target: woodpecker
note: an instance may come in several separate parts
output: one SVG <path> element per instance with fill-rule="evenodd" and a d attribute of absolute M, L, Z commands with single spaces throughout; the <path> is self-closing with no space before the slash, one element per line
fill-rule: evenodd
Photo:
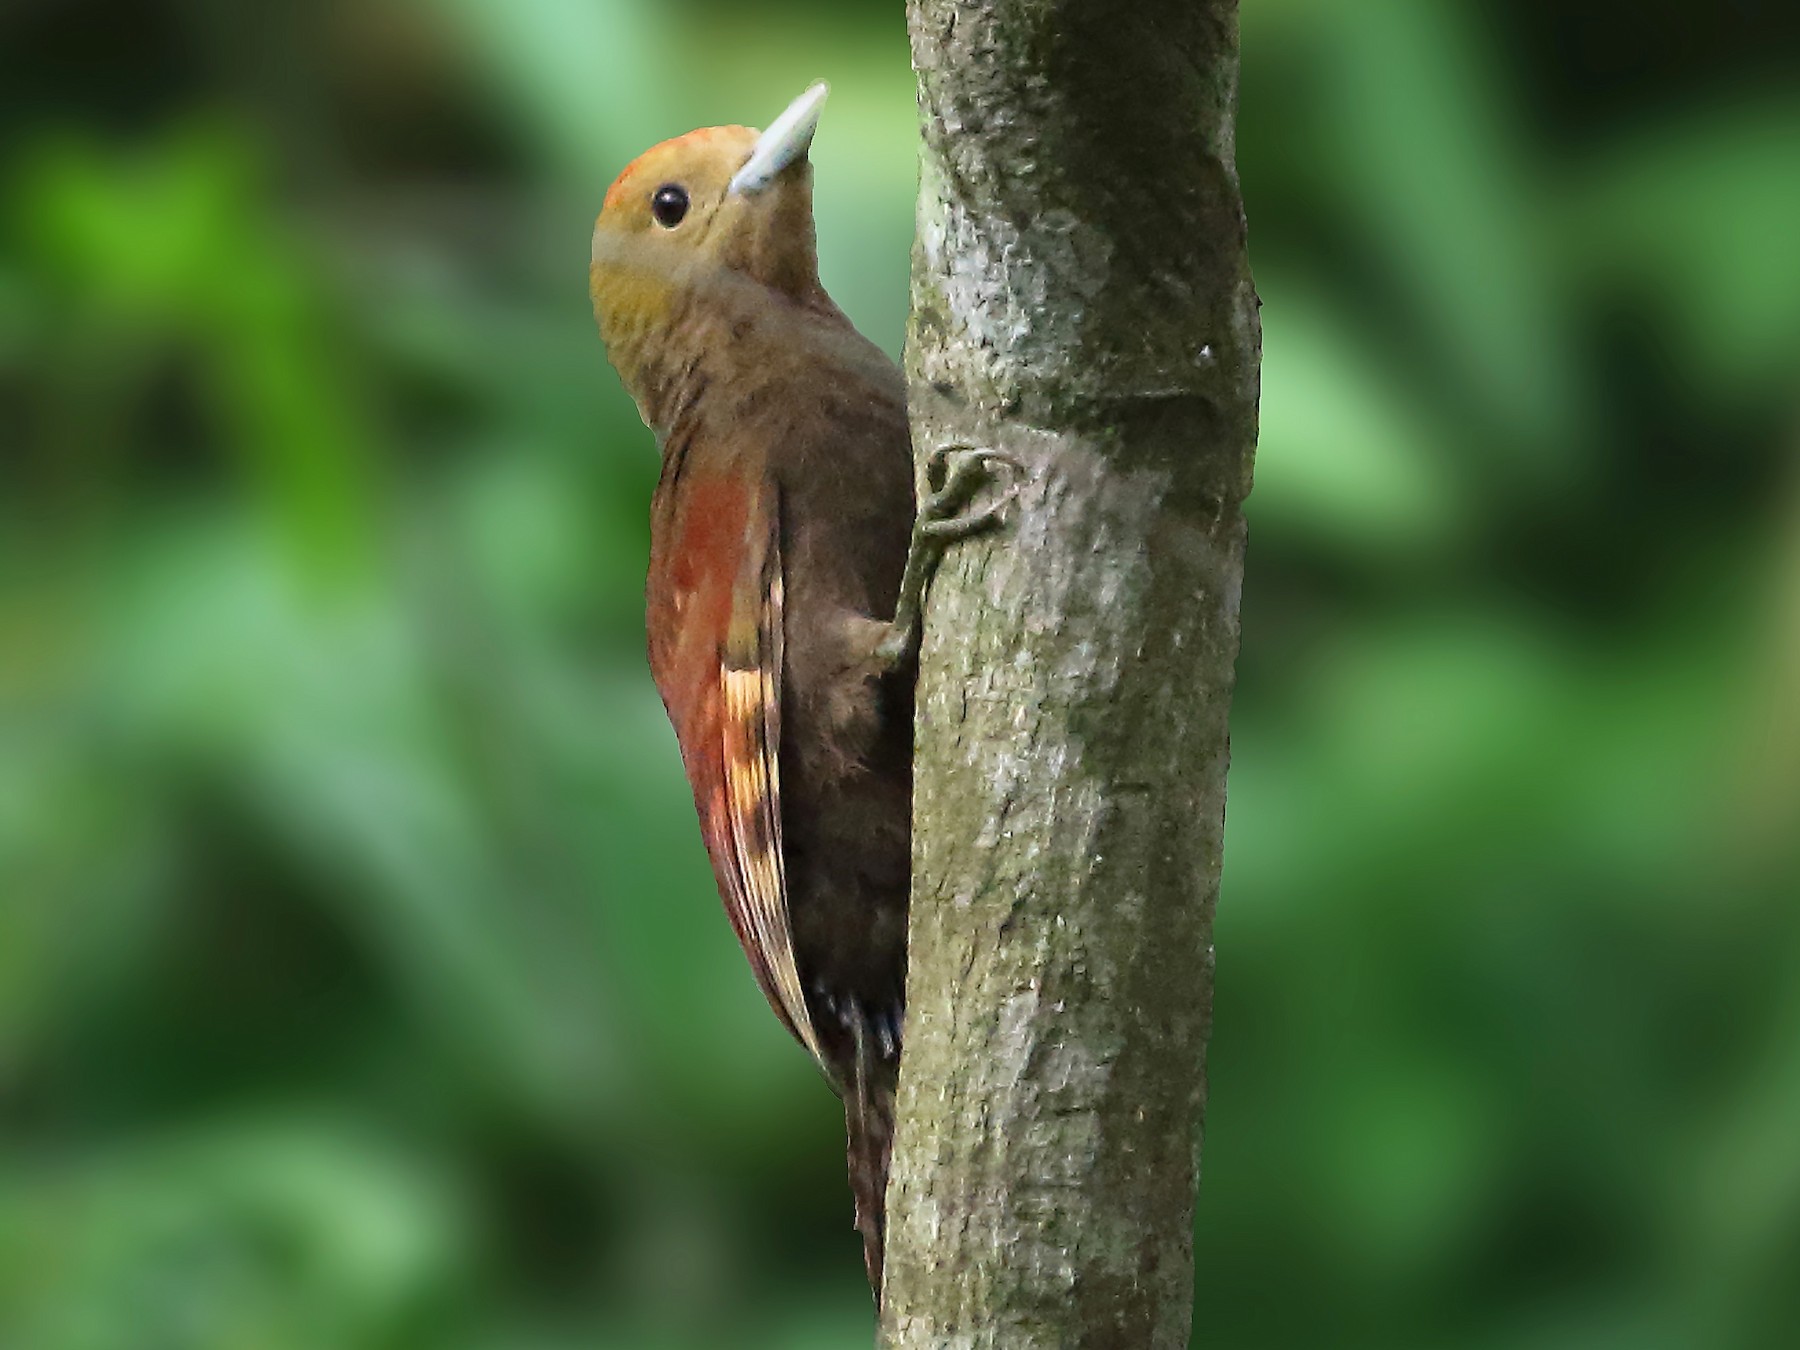
<path fill-rule="evenodd" d="M 809 152 L 827 90 L 812 85 L 762 134 L 743 126 L 708 127 L 659 144 L 629 164 L 607 191 L 591 242 L 590 291 L 606 353 L 661 449 L 661 472 L 652 498 L 646 622 L 650 668 L 675 732 L 723 905 L 769 1005 L 844 1101 L 850 1181 L 870 1285 L 879 1301 L 883 1266 L 884 1202 L 903 1032 L 909 878 L 913 693 L 922 601 L 934 566 L 949 543 L 996 523 L 1005 498 L 978 509 L 974 500 L 1007 456 L 993 450 L 944 446 L 928 457 L 927 494 L 916 510 L 904 374 L 834 304 L 818 278 Z"/>

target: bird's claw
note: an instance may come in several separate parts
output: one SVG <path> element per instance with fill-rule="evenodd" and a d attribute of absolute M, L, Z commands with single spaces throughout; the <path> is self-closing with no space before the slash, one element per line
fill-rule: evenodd
<path fill-rule="evenodd" d="M 995 449 L 953 443 L 936 447 L 927 458 L 926 481 L 932 491 L 920 508 L 920 519 L 940 520 L 954 514 L 968 504 L 979 490 L 993 479 L 992 464 L 1003 464 L 1016 473 L 1024 472 L 1024 464 L 1010 453 Z M 1004 500 L 1009 500 L 1017 491 L 1016 485 L 1006 493 Z"/>
<path fill-rule="evenodd" d="M 1002 464 L 1022 475 L 1026 466 L 1016 457 L 1001 450 L 957 444 L 935 447 L 926 461 L 926 482 L 931 491 L 919 505 L 893 626 L 877 648 L 877 659 L 885 669 L 896 669 L 916 651 L 921 629 L 924 597 L 940 558 L 950 545 L 998 525 L 1006 506 L 1019 494 L 1019 483 L 1011 484 L 994 502 L 973 511 L 967 510 L 981 489 L 994 480 L 993 465 Z"/>

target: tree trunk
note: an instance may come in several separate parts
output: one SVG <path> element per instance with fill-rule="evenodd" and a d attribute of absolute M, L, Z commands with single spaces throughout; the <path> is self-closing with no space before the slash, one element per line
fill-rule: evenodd
<path fill-rule="evenodd" d="M 1002 529 L 953 549 L 934 587 L 920 678 L 908 1017 L 892 1178 L 882 1344 L 897 1347 L 1186 1347 L 1192 1315 L 1192 1232 L 1212 981 L 1211 921 L 1220 868 L 1231 693 L 1258 388 L 1260 333 L 1233 152 L 1238 15 L 1228 0 L 909 0 L 924 136 L 909 362 L 918 454 L 944 444 L 1002 447 L 1027 466 Z"/>

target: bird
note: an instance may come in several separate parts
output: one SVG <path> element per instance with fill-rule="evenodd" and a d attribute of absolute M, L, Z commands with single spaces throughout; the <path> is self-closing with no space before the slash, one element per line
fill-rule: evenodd
<path fill-rule="evenodd" d="M 705 127 L 654 146 L 627 165 L 607 191 L 592 236 L 589 289 L 605 352 L 659 446 L 662 467 L 651 500 L 645 625 L 650 669 L 672 725 L 723 905 L 767 1003 L 844 1102 L 848 1168 L 869 1283 L 879 1304 L 883 1284 L 886 1192 L 904 1028 L 914 694 L 923 597 L 947 546 L 996 523 L 1006 499 L 974 504 L 1008 454 L 975 446 L 940 446 L 927 457 L 924 495 L 916 492 L 904 372 L 831 300 L 818 276 L 810 151 L 827 93 L 822 81 L 798 96 L 764 132 L 741 126 Z"/>

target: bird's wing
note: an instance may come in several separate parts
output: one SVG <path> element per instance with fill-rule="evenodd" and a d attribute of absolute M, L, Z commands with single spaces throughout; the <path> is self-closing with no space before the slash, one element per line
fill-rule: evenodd
<path fill-rule="evenodd" d="M 653 670 L 674 724 L 693 789 L 704 838 L 728 915 L 767 1000 L 792 1033 L 823 1065 L 823 1057 L 809 1016 L 793 944 L 782 842 L 780 776 L 784 580 L 780 544 L 778 493 L 771 483 L 749 494 L 721 485 L 709 493 L 695 484 L 674 541 L 662 623 L 653 612 L 651 630 L 674 634 L 673 649 L 652 649 Z M 658 604 L 657 577 L 652 573 L 652 608 Z"/>

